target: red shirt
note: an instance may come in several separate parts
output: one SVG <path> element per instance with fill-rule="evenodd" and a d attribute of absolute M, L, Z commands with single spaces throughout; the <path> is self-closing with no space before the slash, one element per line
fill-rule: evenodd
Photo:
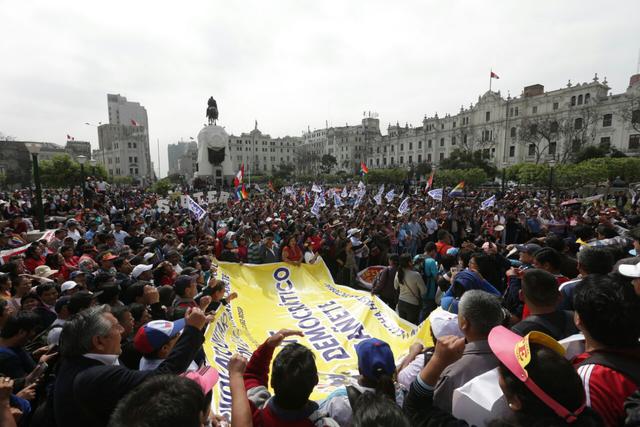
<path fill-rule="evenodd" d="M 586 364 L 577 368 L 577 371 L 584 385 L 586 397 L 586 404 L 599 414 L 606 426 L 612 427 L 624 424 L 625 413 L 624 408 L 624 402 L 637 388 L 635 382 L 621 373 L 604 366 L 595 364 Z M 578 365 L 591 355 L 588 353 L 583 353 L 575 358 L 572 362 L 574 366 Z"/>
<path fill-rule="evenodd" d="M 25 266 L 25 267 L 30 273 L 34 273 L 37 267 L 45 264 L 45 258 L 41 256 L 39 259 L 37 259 L 30 257 L 26 258 L 24 262 Z"/>
<path fill-rule="evenodd" d="M 446 255 L 448 249 L 452 248 L 454 246 L 452 246 L 440 241 L 436 242 L 437 253 L 441 255 Z"/>
<path fill-rule="evenodd" d="M 289 261 L 301 261 L 302 257 L 302 253 L 300 249 L 296 246 L 292 249 L 290 246 L 285 246 L 282 251 L 283 255 L 283 259 L 284 257 L 285 253 L 288 260 Z"/>

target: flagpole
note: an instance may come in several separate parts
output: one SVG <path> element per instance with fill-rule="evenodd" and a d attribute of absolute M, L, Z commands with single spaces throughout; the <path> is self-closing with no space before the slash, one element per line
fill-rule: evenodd
<path fill-rule="evenodd" d="M 490 69 L 490 81 L 489 92 L 491 92 L 492 86 L 492 69 Z"/>

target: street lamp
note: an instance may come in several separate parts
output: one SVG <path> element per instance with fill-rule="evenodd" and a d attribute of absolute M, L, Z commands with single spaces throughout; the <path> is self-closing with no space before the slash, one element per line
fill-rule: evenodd
<path fill-rule="evenodd" d="M 90 162 L 90 163 L 92 167 L 92 175 L 94 178 L 95 180 L 96 174 L 96 167 L 97 161 L 95 159 L 91 159 Z"/>
<path fill-rule="evenodd" d="M 81 155 L 80 155 L 76 157 L 77 160 L 80 165 L 81 173 L 81 181 L 82 191 L 83 203 L 87 204 L 86 203 L 86 190 L 85 181 L 84 164 L 87 160 L 87 156 Z"/>
<path fill-rule="evenodd" d="M 33 170 L 34 182 L 36 190 L 36 214 L 38 219 L 39 227 L 40 232 L 45 230 L 44 215 L 42 199 L 42 192 L 40 178 L 38 159 L 38 155 L 41 149 L 41 145 L 37 143 L 25 143 L 25 146 L 32 157 Z"/>

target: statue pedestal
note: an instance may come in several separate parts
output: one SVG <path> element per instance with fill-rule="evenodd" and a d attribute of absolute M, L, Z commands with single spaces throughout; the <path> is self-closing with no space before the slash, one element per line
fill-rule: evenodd
<path fill-rule="evenodd" d="M 235 173 L 234 165 L 232 159 L 229 144 L 229 137 L 223 127 L 216 125 L 209 125 L 201 129 L 197 136 L 198 146 L 198 156 L 197 160 L 198 166 L 198 170 L 195 175 L 198 177 L 204 178 L 216 185 L 222 185 L 228 182 Z"/>

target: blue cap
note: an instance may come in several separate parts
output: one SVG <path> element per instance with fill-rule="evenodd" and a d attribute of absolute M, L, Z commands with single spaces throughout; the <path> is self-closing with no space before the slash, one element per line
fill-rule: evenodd
<path fill-rule="evenodd" d="M 393 353 L 389 345 L 385 342 L 375 338 L 371 338 L 360 342 L 355 346 L 358 359 L 358 365 L 360 373 L 365 377 L 374 379 L 378 378 L 382 373 L 390 376 L 395 372 L 395 362 Z"/>
<path fill-rule="evenodd" d="M 447 248 L 446 255 L 450 255 L 455 256 L 459 253 L 459 248 L 455 247 L 452 247 L 448 249 Z"/>

